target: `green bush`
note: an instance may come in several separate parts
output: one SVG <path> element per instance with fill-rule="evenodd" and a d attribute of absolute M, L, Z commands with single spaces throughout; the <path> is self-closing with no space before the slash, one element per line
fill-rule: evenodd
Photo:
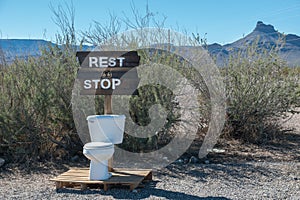
<path fill-rule="evenodd" d="M 45 158 L 63 156 L 63 154 L 57 156 L 59 147 L 71 150 L 70 155 L 77 149 L 72 148 L 78 141 L 77 136 L 73 134 L 75 129 L 72 117 L 71 103 L 71 94 L 74 80 L 78 67 L 74 52 L 63 47 L 53 46 L 49 45 L 47 49 L 43 50 L 41 58 L 30 58 L 26 61 L 17 59 L 10 66 L 1 66 L 0 87 L 1 92 L 0 101 L 0 153 L 12 161 L 25 161 L 29 159 Z"/>
<path fill-rule="evenodd" d="M 246 51 L 241 51 L 230 58 L 227 68 L 222 69 L 226 79 L 226 89 L 228 110 L 226 135 L 230 137 L 237 138 L 247 142 L 260 143 L 273 138 L 279 131 L 279 127 L 276 118 L 281 116 L 288 111 L 294 106 L 299 105 L 299 69 L 295 68 L 289 68 L 285 62 L 280 59 L 277 53 L 274 49 L 270 51 L 259 48 L 257 44 L 253 44 L 252 46 L 248 47 Z"/>
<path fill-rule="evenodd" d="M 178 97 L 172 92 L 172 88 L 168 88 L 163 85 L 157 84 L 152 85 L 146 85 L 139 87 L 137 96 L 132 96 L 129 101 L 130 104 L 129 111 L 131 119 L 137 124 L 141 126 L 146 126 L 152 121 L 149 115 L 149 111 L 152 106 L 159 104 L 161 107 L 156 110 L 157 118 L 165 121 L 161 129 L 154 134 L 154 132 L 146 129 L 144 130 L 145 132 L 138 134 L 148 135 L 148 137 L 142 138 L 130 136 L 130 133 L 125 134 L 124 140 L 121 147 L 132 152 L 147 152 L 155 150 L 168 144 L 173 138 L 175 134 L 181 134 L 177 132 L 174 134 L 174 128 L 180 119 L 180 107 L 178 101 Z M 177 85 L 176 78 L 170 71 L 166 72 L 162 69 L 158 70 L 165 65 L 172 68 L 184 77 L 190 80 L 195 87 L 203 86 L 202 90 L 206 90 L 205 86 L 200 80 L 202 80 L 201 76 L 197 76 L 194 69 L 185 61 L 181 60 L 173 54 L 163 51 L 151 49 L 146 50 L 139 50 L 139 54 L 141 57 L 141 65 L 149 65 L 149 67 L 154 67 L 152 63 L 158 63 L 162 65 L 154 69 L 159 71 L 158 73 L 153 71 L 141 70 L 140 71 L 138 66 L 138 71 L 144 80 L 151 80 L 152 83 L 159 83 L 161 78 L 170 85 Z M 190 95 L 186 90 L 180 95 Z M 208 105 L 201 104 L 203 107 Z M 166 117 L 164 111 L 166 111 Z"/>

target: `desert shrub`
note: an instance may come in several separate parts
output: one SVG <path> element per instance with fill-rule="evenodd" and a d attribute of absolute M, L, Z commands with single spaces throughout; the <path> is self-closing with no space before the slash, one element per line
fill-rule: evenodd
<path fill-rule="evenodd" d="M 153 132 L 143 133 L 149 136 L 144 138 L 139 138 L 131 136 L 130 133 L 125 134 L 124 142 L 120 146 L 125 149 L 134 152 L 145 152 L 149 151 L 154 150 L 168 143 L 171 138 L 172 137 L 168 137 L 168 140 L 164 141 L 160 140 L 160 138 L 166 135 L 169 135 L 168 132 L 169 129 L 177 119 L 178 119 L 179 115 L 176 111 L 177 105 L 173 92 L 162 86 L 158 85 L 154 86 L 152 85 L 148 85 L 142 87 L 138 89 L 138 95 L 130 97 L 130 111 L 129 109 L 130 116 L 133 121 L 140 126 L 147 126 L 152 120 L 149 115 L 149 111 L 152 106 L 158 103 L 167 113 L 164 124 L 161 130 L 153 135 Z M 162 118 L 161 109 L 157 109 L 156 112 L 158 118 Z"/>
<path fill-rule="evenodd" d="M 1 84 L 0 88 L 1 92 L 0 101 L 0 137 L 1 145 L 0 153 L 5 155 L 8 160 L 20 162 L 39 158 L 49 158 L 64 155 L 57 155 L 59 148 L 63 148 L 68 149 L 71 154 L 76 150 L 77 136 L 73 134 L 75 128 L 73 123 L 71 105 L 71 95 L 73 83 L 78 66 L 76 61 L 74 52 L 68 50 L 62 47 L 49 45 L 46 49 L 43 50 L 42 55 L 38 58 L 30 58 L 27 60 L 15 60 L 10 66 L 2 66 L 0 80 Z"/>
<path fill-rule="evenodd" d="M 181 119 L 180 118 L 181 109 L 199 109 L 203 118 L 209 119 L 208 91 L 201 76 L 188 62 L 174 54 L 164 51 L 152 49 L 145 49 L 138 52 L 141 57 L 141 64 L 151 68 L 153 70 L 141 70 L 138 68 L 139 75 L 144 80 L 151 80 L 150 82 L 155 84 L 144 85 L 138 88 L 138 95 L 132 96 L 129 101 L 129 111 L 131 119 L 138 125 L 142 127 L 148 125 L 152 120 L 163 119 L 163 124 L 157 132 L 146 128 L 137 134 L 142 134 L 149 137 L 135 137 L 129 134 L 132 133 L 126 133 L 122 145 L 119 146 L 131 152 L 147 152 L 155 150 L 169 144 L 176 134 L 182 134 L 176 126 L 177 126 Z M 188 102 L 182 102 L 187 100 L 178 96 L 190 96 L 192 91 L 183 90 L 182 86 L 179 80 L 175 80 L 179 74 L 189 80 L 193 87 L 199 89 L 199 104 L 200 108 L 181 108 L 179 104 L 179 98 L 182 104 L 188 105 Z M 155 118 L 150 119 L 150 110 L 153 105 L 160 105 L 155 112 Z M 173 85 L 181 85 L 176 88 L 181 90 L 180 94 L 174 94 L 172 90 L 177 87 Z M 175 70 L 178 74 L 173 74 L 169 69 L 167 70 L 162 68 L 169 67 Z M 160 83 L 161 79 L 165 80 L 161 82 L 167 83 L 169 87 L 159 84 L 154 83 Z M 159 67 L 154 65 L 160 63 Z"/>
<path fill-rule="evenodd" d="M 46 47 L 41 47 L 40 51 L 41 55 L 35 58 L 30 57 L 26 60 L 16 59 L 13 63 L 9 64 L 1 61 L 0 70 L 0 88 L 1 92 L 0 101 L 0 155 L 5 157 L 7 161 L 24 162 L 30 162 L 41 159 L 63 158 L 76 154 L 78 150 L 82 150 L 82 144 L 77 134 L 73 119 L 71 101 L 73 85 L 79 65 L 76 60 L 75 53 L 78 48 L 77 43 L 74 24 L 74 11 L 73 7 L 66 7 L 67 11 L 60 5 L 57 9 L 51 8 L 54 15 L 53 20 L 60 29 L 60 33 L 56 35 L 56 46 L 51 43 Z"/>
<path fill-rule="evenodd" d="M 299 105 L 299 72 L 297 68 L 289 68 L 285 62 L 280 59 L 275 49 L 269 50 L 259 48 L 257 44 L 253 44 L 244 51 L 239 52 L 230 58 L 227 68 L 223 69 L 226 79 L 227 111 L 227 124 L 226 135 L 231 137 L 240 139 L 247 142 L 252 142 L 259 143 L 274 138 L 276 131 L 278 134 L 279 128 L 276 118 L 281 116 L 288 111 L 294 106 Z"/>

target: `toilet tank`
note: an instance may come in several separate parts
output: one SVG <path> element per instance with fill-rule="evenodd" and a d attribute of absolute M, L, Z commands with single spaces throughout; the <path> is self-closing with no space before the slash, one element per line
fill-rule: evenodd
<path fill-rule="evenodd" d="M 125 115 L 92 115 L 87 117 L 89 131 L 91 139 L 91 142 L 109 142 L 113 144 L 118 144 L 122 143 L 123 139 L 125 123 Z"/>

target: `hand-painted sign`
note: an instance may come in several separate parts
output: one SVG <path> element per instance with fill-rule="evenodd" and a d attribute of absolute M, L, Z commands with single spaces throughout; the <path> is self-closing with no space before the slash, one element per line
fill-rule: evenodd
<path fill-rule="evenodd" d="M 119 51 L 79 51 L 76 55 L 78 58 L 81 67 L 78 72 L 77 77 L 80 81 L 82 86 L 81 94 L 88 95 L 108 95 L 112 94 L 123 95 L 132 95 L 137 88 L 139 81 L 136 68 L 135 67 L 139 65 L 140 58 L 136 51 L 125 52 Z"/>

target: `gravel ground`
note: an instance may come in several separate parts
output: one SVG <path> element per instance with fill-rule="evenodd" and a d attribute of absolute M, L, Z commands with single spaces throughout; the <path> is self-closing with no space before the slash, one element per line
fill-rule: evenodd
<path fill-rule="evenodd" d="M 48 180 L 68 170 L 69 166 L 64 166 L 59 164 L 48 166 L 44 164 L 38 168 L 36 167 L 29 173 L 24 170 L 6 165 L 0 169 L 0 199 L 76 199 L 186 199 L 184 200 L 195 199 L 291 199 L 300 200 L 300 114 L 291 117 L 291 119 L 284 122 L 284 126 L 289 129 L 293 129 L 293 132 L 284 136 L 278 146 L 265 146 L 267 147 L 233 145 L 239 147 L 236 149 L 231 147 L 224 155 L 211 156 L 209 164 L 187 164 L 181 163 L 173 164 L 159 171 L 154 172 L 153 181 L 146 184 L 144 188 L 137 189 L 132 192 L 125 189 L 112 189 L 106 192 L 100 189 L 96 189 L 83 191 L 72 189 L 62 189 L 58 191 L 55 190 L 55 183 Z"/>
<path fill-rule="evenodd" d="M 300 163 L 284 162 L 275 163 L 265 162 L 249 162 L 242 164 L 173 164 L 162 170 L 154 173 L 153 181 L 146 184 L 144 188 L 137 189 L 132 192 L 126 189 L 114 188 L 106 192 L 100 189 L 95 189 L 83 191 L 72 189 L 62 189 L 58 191 L 55 190 L 55 184 L 48 180 L 61 173 L 61 171 L 43 173 L 39 172 L 30 173 L 18 172 L 12 172 L 15 170 L 7 170 L 1 173 L 0 192 L 0 199 L 99 199 L 196 199 L 300 199 Z"/>

